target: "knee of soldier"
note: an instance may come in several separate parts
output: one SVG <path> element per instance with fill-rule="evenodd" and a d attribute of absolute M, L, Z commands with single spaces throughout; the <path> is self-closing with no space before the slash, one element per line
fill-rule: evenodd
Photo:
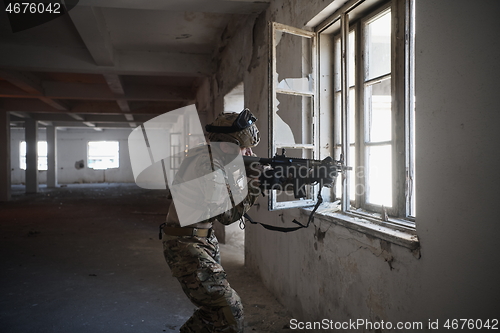
<path fill-rule="evenodd" d="M 231 290 L 227 281 L 227 277 L 224 271 L 219 272 L 207 271 L 203 270 L 197 272 L 198 278 L 202 286 L 206 293 L 210 295 L 214 300 L 218 298 L 225 298 L 230 296 Z"/>
<path fill-rule="evenodd" d="M 227 324 L 235 331 L 230 332 L 243 332 L 244 316 L 243 307 L 240 299 L 238 295 L 234 292 L 227 300 L 227 305 L 221 308 L 220 312 L 222 312 Z"/>

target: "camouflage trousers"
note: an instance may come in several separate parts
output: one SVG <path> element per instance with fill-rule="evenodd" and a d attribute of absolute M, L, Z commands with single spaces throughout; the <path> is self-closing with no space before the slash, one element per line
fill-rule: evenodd
<path fill-rule="evenodd" d="M 235 333 L 243 332 L 243 307 L 239 296 L 230 286 L 226 278 L 226 273 L 221 265 L 218 241 L 214 234 L 209 238 L 199 237 L 169 236 L 164 234 L 163 246 L 165 258 L 172 272 L 172 275 L 178 279 L 184 292 L 193 304 L 198 307 L 190 319 L 181 327 L 180 332 L 204 333 L 221 332 Z"/>

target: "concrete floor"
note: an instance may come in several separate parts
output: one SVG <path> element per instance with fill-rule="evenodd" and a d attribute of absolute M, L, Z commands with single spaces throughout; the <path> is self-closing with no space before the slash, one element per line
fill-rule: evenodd
<path fill-rule="evenodd" d="M 164 192 L 139 189 L 133 184 L 76 184 L 53 189 L 42 188 L 38 194 L 24 194 L 24 186 L 13 186 L 13 201 L 0 204 L 0 332 L 73 332 L 176 332 L 192 313 L 195 308 L 184 295 L 177 281 L 172 277 L 163 257 L 161 243 L 158 239 L 158 225 L 163 222 L 166 211 Z M 242 297 L 245 308 L 245 332 L 285 332 L 290 319 L 285 310 L 263 286 L 258 278 L 243 266 L 243 246 L 236 244 L 221 245 L 223 264 L 228 274 L 229 281 Z"/>

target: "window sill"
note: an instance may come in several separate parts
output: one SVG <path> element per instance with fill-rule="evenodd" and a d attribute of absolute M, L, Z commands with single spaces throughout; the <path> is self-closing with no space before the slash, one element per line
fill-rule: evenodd
<path fill-rule="evenodd" d="M 333 203 L 325 203 L 320 205 L 314 217 L 363 233 L 412 250 L 417 250 L 420 246 L 418 238 L 415 229 L 404 225 L 408 222 L 390 218 L 388 222 L 383 221 L 369 216 L 362 215 L 358 213 L 346 213 L 340 212 L 337 205 Z M 305 214 L 309 215 L 314 207 L 304 207 L 300 210 Z"/>

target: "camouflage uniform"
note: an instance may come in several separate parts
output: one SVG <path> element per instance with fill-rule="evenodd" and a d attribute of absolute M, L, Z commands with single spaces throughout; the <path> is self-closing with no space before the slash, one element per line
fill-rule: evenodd
<path fill-rule="evenodd" d="M 185 293 L 194 305 L 198 308 L 189 320 L 181 327 L 180 332 L 206 333 L 213 332 L 243 332 L 243 307 L 239 296 L 230 286 L 226 278 L 226 273 L 221 265 L 218 241 L 213 233 L 208 237 L 186 236 L 176 236 L 164 235 L 163 247 L 165 258 L 172 272 L 172 275 L 178 279 Z M 225 212 L 204 222 L 212 222 L 216 220 L 226 225 L 239 220 L 243 215 L 256 201 L 260 192 L 258 188 L 248 184 L 248 194 L 242 202 Z M 203 156 L 207 150 L 195 150 L 191 154 L 189 161 L 202 174 L 207 174 L 206 156 Z M 171 203 L 167 217 L 167 226 L 178 226 L 178 219 L 174 204 Z M 207 189 L 199 189 L 203 191 L 211 191 L 207 195 L 207 201 L 213 194 L 209 187 L 214 188 L 214 184 L 208 184 Z M 214 160 L 214 164 L 216 168 L 222 167 L 220 161 Z"/>

